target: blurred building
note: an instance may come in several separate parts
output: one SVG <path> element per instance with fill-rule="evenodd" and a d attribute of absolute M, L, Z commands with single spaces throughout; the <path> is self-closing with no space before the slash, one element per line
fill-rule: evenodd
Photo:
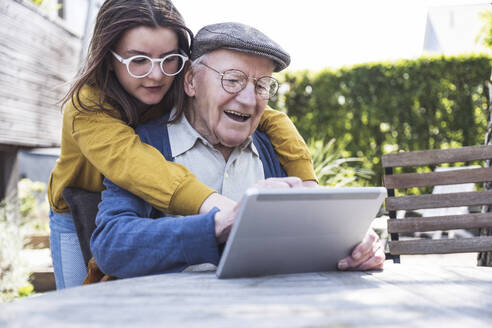
<path fill-rule="evenodd" d="M 492 10 L 492 6 L 488 3 L 482 4 L 468 4 L 448 6 L 431 7 L 428 11 L 425 33 L 423 48 L 423 55 L 436 55 L 440 54 L 447 55 L 456 55 L 460 54 L 489 52 L 490 50 L 485 47 L 480 36 L 480 32 L 484 23 L 480 17 L 481 13 L 487 10 Z"/>
<path fill-rule="evenodd" d="M 15 193 L 18 179 L 21 175 L 31 179 L 46 182 L 52 167 L 55 163 L 57 150 L 37 150 L 47 148 L 60 147 L 62 113 L 59 102 L 66 93 L 79 68 L 92 28 L 95 15 L 102 1 L 94 0 L 45 0 L 39 7 L 29 0 L 0 0 L 0 185 L 0 201 Z"/>

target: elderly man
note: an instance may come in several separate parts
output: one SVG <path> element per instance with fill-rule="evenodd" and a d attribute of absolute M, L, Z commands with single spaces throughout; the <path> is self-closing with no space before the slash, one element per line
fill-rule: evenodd
<path fill-rule="evenodd" d="M 192 52 L 193 63 L 186 73 L 184 89 L 189 99 L 183 108 L 176 108 L 168 115 L 139 127 L 137 131 L 143 141 L 155 147 L 168 159 L 186 166 L 203 182 L 234 201 L 239 201 L 245 190 L 252 185 L 267 187 L 299 187 L 304 183 L 297 178 L 286 176 L 267 137 L 256 130 L 261 116 L 270 98 L 277 92 L 278 82 L 270 75 L 285 68 L 290 63 L 290 57 L 284 50 L 258 30 L 238 23 L 223 23 L 203 27 L 196 36 Z M 180 272 L 196 264 L 209 263 L 217 265 L 220 255 L 220 246 L 226 240 L 235 216 L 232 201 L 229 210 L 205 209 L 207 213 L 185 217 L 173 217 L 157 212 L 146 202 L 105 179 L 106 189 L 103 193 L 96 221 L 97 227 L 91 239 L 91 249 L 101 270 L 108 275 L 119 277 L 128 277 L 167 272 Z M 374 233 L 369 233 L 366 238 L 354 251 L 353 255 L 340 261 L 339 269 L 361 269 L 382 268 L 384 257 L 380 243 Z M 316 184 L 311 181 L 303 184 Z"/>

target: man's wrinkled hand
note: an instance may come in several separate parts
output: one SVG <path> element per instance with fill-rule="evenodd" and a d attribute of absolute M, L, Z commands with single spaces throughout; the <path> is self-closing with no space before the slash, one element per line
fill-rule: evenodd
<path fill-rule="evenodd" d="M 356 246 L 351 255 L 343 259 L 338 262 L 338 270 L 358 270 L 362 271 L 367 270 L 382 270 L 384 265 L 385 257 L 383 245 L 378 236 L 372 229 L 369 229 L 362 242 Z"/>
<path fill-rule="evenodd" d="M 214 219 L 215 225 L 215 231 L 217 242 L 221 244 L 226 242 L 238 212 L 239 206 L 240 203 L 237 203 L 232 209 L 230 208 L 223 210 L 218 211 L 215 215 Z"/>
<path fill-rule="evenodd" d="M 285 188 L 300 188 L 304 187 L 303 182 L 300 178 L 296 177 L 285 177 L 283 178 L 270 178 L 258 181 L 253 187 L 259 189 Z"/>

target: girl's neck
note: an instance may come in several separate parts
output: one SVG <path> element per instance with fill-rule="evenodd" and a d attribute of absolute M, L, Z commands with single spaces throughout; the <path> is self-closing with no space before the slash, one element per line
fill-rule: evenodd
<path fill-rule="evenodd" d="M 136 107 L 139 113 L 144 113 L 150 109 L 151 107 L 151 105 L 148 105 L 141 102 L 137 100 Z"/>

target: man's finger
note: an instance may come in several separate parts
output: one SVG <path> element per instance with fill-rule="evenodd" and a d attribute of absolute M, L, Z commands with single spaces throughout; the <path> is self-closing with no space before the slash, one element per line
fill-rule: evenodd
<path fill-rule="evenodd" d="M 379 238 L 376 233 L 371 230 L 373 229 L 370 229 L 366 234 L 363 240 L 360 244 L 356 246 L 351 255 L 356 260 L 360 262 L 362 258 L 366 258 L 368 253 L 372 251 L 373 247 L 373 245 L 379 241 Z"/>
<path fill-rule="evenodd" d="M 263 181 L 259 181 L 254 187 L 261 189 L 284 188 L 291 188 L 290 185 L 285 182 L 277 181 L 261 180 Z"/>
<path fill-rule="evenodd" d="M 303 183 L 301 179 L 298 177 L 291 176 L 289 177 L 281 178 L 293 188 L 296 188 L 303 187 Z"/>
<path fill-rule="evenodd" d="M 368 270 L 379 269 L 383 269 L 383 268 L 385 257 L 384 251 L 382 245 L 380 244 L 378 248 L 374 251 L 374 255 L 372 256 L 367 260 L 359 265 L 357 269 L 360 270 Z"/>
<path fill-rule="evenodd" d="M 269 178 L 265 180 L 267 181 L 271 181 L 284 183 L 288 185 L 292 188 L 301 187 L 303 187 L 303 184 L 301 179 L 300 178 L 291 176 L 292 177 L 276 178 Z"/>
<path fill-rule="evenodd" d="M 364 263 L 371 259 L 375 254 L 372 247 L 371 248 L 365 249 L 364 248 L 364 253 L 358 253 L 360 257 L 349 256 L 339 262 L 339 268 L 343 270 L 356 270 Z"/>
<path fill-rule="evenodd" d="M 302 187 L 302 181 L 300 178 L 296 177 L 287 177 L 285 178 L 270 178 L 263 180 L 258 181 L 255 185 L 254 187 L 262 189 L 273 188 L 291 188 Z"/>
<path fill-rule="evenodd" d="M 383 245 L 376 233 L 369 233 L 367 237 L 354 251 L 351 256 L 345 258 L 338 263 L 338 268 L 341 270 L 367 270 L 373 267 L 380 267 L 381 263 L 384 262 L 385 257 L 383 249 Z"/>

